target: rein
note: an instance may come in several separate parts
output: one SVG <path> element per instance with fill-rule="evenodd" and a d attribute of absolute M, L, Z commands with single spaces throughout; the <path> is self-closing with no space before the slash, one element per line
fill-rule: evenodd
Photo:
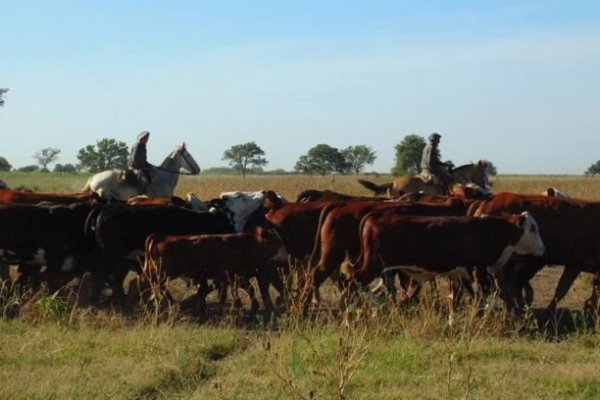
<path fill-rule="evenodd" d="M 159 166 L 154 166 L 155 169 L 163 171 L 174 174 L 185 175 L 193 175 L 192 173 L 188 172 L 176 171 L 172 170 Z M 185 154 L 186 153 L 181 153 L 180 155 L 187 163 L 191 165 L 190 161 L 187 158 Z"/>

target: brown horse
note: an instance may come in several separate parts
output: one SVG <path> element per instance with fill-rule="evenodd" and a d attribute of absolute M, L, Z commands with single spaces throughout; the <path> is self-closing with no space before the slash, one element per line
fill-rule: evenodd
<path fill-rule="evenodd" d="M 423 192 L 437 194 L 444 194 L 452 192 L 452 185 L 459 184 L 465 185 L 470 184 L 474 184 L 478 186 L 483 190 L 487 190 L 488 183 L 487 176 L 487 162 L 479 160 L 479 162 L 464 165 L 451 169 L 450 173 L 452 180 L 448 188 L 444 188 L 443 186 L 432 181 L 426 182 L 419 176 L 401 176 L 395 179 L 392 183 L 388 183 L 380 185 L 364 180 L 359 180 L 359 182 L 368 189 L 374 192 L 375 195 L 387 194 L 394 197 L 405 193 L 414 192 Z"/>

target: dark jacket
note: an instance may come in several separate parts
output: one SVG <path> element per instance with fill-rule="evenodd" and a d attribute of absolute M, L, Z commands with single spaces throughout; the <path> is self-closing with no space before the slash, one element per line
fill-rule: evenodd
<path fill-rule="evenodd" d="M 152 167 L 147 161 L 147 154 L 146 145 L 138 141 L 132 147 L 128 163 L 128 167 L 135 169 L 148 169 Z"/>
<path fill-rule="evenodd" d="M 425 147 L 422 154 L 421 165 L 420 164 L 421 170 L 427 170 L 433 172 L 437 170 L 439 166 L 446 166 L 439 158 L 439 153 L 436 147 L 433 146 L 431 142 L 428 142 Z"/>

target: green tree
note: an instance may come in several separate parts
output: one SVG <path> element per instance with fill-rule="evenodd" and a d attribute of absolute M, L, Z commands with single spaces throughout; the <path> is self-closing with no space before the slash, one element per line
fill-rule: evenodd
<path fill-rule="evenodd" d="M 589 166 L 585 173 L 586 176 L 595 175 L 600 175 L 600 159 L 593 164 Z"/>
<path fill-rule="evenodd" d="M 486 160 L 486 161 L 488 164 L 487 168 L 488 172 L 488 174 L 492 176 L 496 176 L 498 174 L 496 166 L 490 161 Z"/>
<path fill-rule="evenodd" d="M 4 88 L 0 88 L 0 107 L 4 106 L 4 96 L 8 91 L 10 89 Z"/>
<path fill-rule="evenodd" d="M 126 168 L 129 152 L 126 143 L 114 139 L 104 138 L 96 142 L 96 145 L 89 145 L 79 150 L 77 157 L 81 168 L 93 172 L 97 172 L 107 170 L 121 170 Z"/>
<path fill-rule="evenodd" d="M 0 156 L 0 171 L 9 171 L 12 169 L 12 165 L 10 164 L 6 158 Z"/>
<path fill-rule="evenodd" d="M 348 165 L 351 170 L 355 172 L 355 174 L 359 174 L 367 164 L 373 164 L 376 158 L 376 153 L 369 147 L 365 145 L 357 145 L 355 146 L 350 146 L 342 150 L 341 153 Z"/>
<path fill-rule="evenodd" d="M 37 165 L 30 165 L 22 167 L 21 167 L 16 170 L 19 172 L 35 172 L 40 170 L 39 166 Z"/>
<path fill-rule="evenodd" d="M 309 150 L 307 154 L 300 156 L 294 168 L 297 171 L 310 174 L 317 173 L 324 176 L 328 173 L 338 172 L 344 174 L 350 169 L 350 165 L 339 150 L 326 144 L 319 144 Z"/>
<path fill-rule="evenodd" d="M 394 175 L 408 175 L 418 173 L 420 170 L 420 163 L 422 155 L 426 142 L 424 138 L 417 135 L 412 134 L 405 136 L 401 142 L 395 146 L 396 154 L 396 163 L 390 172 Z"/>
<path fill-rule="evenodd" d="M 61 150 L 57 148 L 49 147 L 41 150 L 36 153 L 33 157 L 38 163 L 41 167 L 41 171 L 48 172 L 48 165 L 54 162 L 59 158 L 58 155 L 60 154 Z"/>
<path fill-rule="evenodd" d="M 229 160 L 229 165 L 239 172 L 245 178 L 246 173 L 252 165 L 256 168 L 260 168 L 269 162 L 264 158 L 265 152 L 254 142 L 249 142 L 243 144 L 235 145 L 224 152 L 222 160 Z"/>
<path fill-rule="evenodd" d="M 63 165 L 64 164 L 57 163 L 54 168 L 52 172 L 59 173 L 75 173 L 77 172 L 77 168 L 72 164 L 68 163 Z"/>

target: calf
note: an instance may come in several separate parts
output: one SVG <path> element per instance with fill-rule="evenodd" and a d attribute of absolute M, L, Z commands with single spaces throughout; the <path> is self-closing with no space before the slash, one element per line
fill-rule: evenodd
<path fill-rule="evenodd" d="M 102 208 L 90 213 L 86 221 L 85 232 L 92 239 L 94 256 L 90 258 L 95 262 L 91 267 L 93 288 L 91 299 L 93 303 L 98 301 L 100 292 L 105 282 L 110 282 L 117 297 L 122 300 L 123 296 L 122 281 L 130 269 L 138 269 L 138 257 L 144 256 L 144 244 L 147 236 L 153 233 L 172 235 L 228 233 L 233 232 L 233 228 L 225 217 L 206 212 L 196 212 L 176 207 L 151 205 L 145 206 L 115 205 Z"/>
<path fill-rule="evenodd" d="M 246 279 L 253 277 L 257 278 L 266 310 L 272 310 L 273 306 L 268 291 L 268 283 L 262 267 L 272 259 L 279 261 L 288 257 L 280 238 L 275 231 L 258 228 L 254 233 L 247 233 L 200 235 L 170 236 L 153 234 L 147 238 L 145 248 L 145 261 L 143 269 L 143 273 L 140 277 L 142 284 L 150 277 L 165 277 L 170 278 L 185 277 L 193 279 L 200 285 L 198 300 L 204 304 L 208 286 L 207 280 L 212 279 L 218 282 L 227 282 L 233 286 L 232 295 L 235 301 L 237 297 L 237 292 L 234 278 L 236 275 Z"/>
<path fill-rule="evenodd" d="M 432 275 L 449 272 L 458 267 L 470 267 L 478 265 L 488 265 L 491 273 L 496 273 L 505 265 L 513 254 L 541 256 L 546 251 L 534 219 L 527 211 L 514 216 L 475 218 L 464 216 L 436 217 L 412 216 L 374 212 L 365 216 L 361 223 L 360 231 L 361 239 L 361 251 L 357 269 L 350 272 L 353 280 L 366 285 L 386 268 L 392 267 L 403 270 L 410 275 Z"/>

